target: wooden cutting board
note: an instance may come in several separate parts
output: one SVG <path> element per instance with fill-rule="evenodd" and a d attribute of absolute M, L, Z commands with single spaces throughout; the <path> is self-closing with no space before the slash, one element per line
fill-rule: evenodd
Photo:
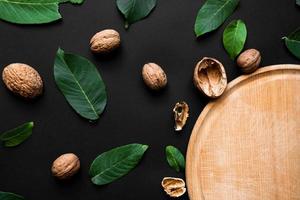
<path fill-rule="evenodd" d="M 188 146 L 186 169 L 186 179 L 190 200 L 300 200 L 300 65 L 276 65 L 262 68 L 253 74 L 240 77 L 231 82 L 223 95 L 218 99 L 208 104 L 200 115 L 194 127 Z"/>

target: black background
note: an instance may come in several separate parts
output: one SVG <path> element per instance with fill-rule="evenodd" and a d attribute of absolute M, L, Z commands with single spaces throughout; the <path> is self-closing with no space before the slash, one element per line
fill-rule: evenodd
<path fill-rule="evenodd" d="M 177 173 L 170 168 L 166 162 L 164 150 L 165 145 L 173 144 L 185 153 L 192 128 L 199 114 L 208 101 L 192 85 L 192 75 L 194 67 L 198 60 L 204 56 L 212 56 L 222 61 L 226 69 L 229 81 L 241 74 L 234 62 L 230 60 L 223 48 L 221 40 L 224 27 L 233 19 L 243 19 L 247 25 L 248 33 L 246 48 L 258 48 L 262 54 L 262 66 L 283 63 L 299 63 L 285 48 L 281 38 L 299 27 L 300 11 L 292 0 L 264 0 L 260 1 L 242 0 L 234 14 L 216 31 L 198 39 L 194 36 L 193 27 L 197 12 L 204 0 L 158 0 L 158 5 L 148 18 L 132 25 L 129 30 L 125 31 L 123 20 L 116 7 L 114 0 L 87 0 L 81 7 L 65 3 L 59 7 L 64 19 L 47 25 L 27 26 L 15 25 L 0 21 L 0 63 L 1 71 L 7 65 L 14 62 L 23 62 L 35 67 L 44 79 L 45 91 L 43 96 L 32 102 L 25 101 L 11 94 L 2 83 L 0 87 L 0 109 L 1 117 L 0 128 L 1 132 L 31 120 L 35 122 L 34 132 L 31 138 L 16 148 L 0 148 L 0 190 L 14 192 L 25 196 L 27 200 L 104 199 L 108 200 L 169 199 L 162 190 L 160 184 L 162 178 L 166 176 L 184 177 L 184 173 Z M 53 74 L 54 57 L 58 46 L 69 52 L 75 53 L 88 58 L 97 66 L 106 84 L 108 93 L 108 104 L 105 111 L 97 122 L 93 124 L 81 118 L 73 111 L 55 85 Z M 100 187 L 95 186 L 89 181 L 88 171 L 91 161 L 99 154 L 114 147 L 135 142 L 151 145 L 138 167 L 125 177 L 106 186 Z M 89 49 L 89 40 L 93 34 L 105 28 L 113 28 L 120 32 L 122 39 L 122 47 L 109 56 L 94 56 Z M 68 182 L 58 182 L 51 176 L 50 169 L 52 162 L 58 155 L 72 151 L 80 157 L 82 167 L 80 173 Z M 141 69 L 143 64 L 151 61 L 160 64 L 168 75 L 168 87 L 164 91 L 156 93 L 148 90 L 144 85 L 141 78 Z M 172 109 L 175 103 L 184 99 L 190 106 L 190 117 L 184 130 L 180 133 L 174 132 Z M 188 199 L 187 194 L 181 199 Z"/>

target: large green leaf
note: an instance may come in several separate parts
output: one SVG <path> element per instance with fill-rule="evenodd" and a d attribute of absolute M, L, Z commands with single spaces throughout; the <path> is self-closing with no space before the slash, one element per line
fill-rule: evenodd
<path fill-rule="evenodd" d="M 77 4 L 81 4 L 85 1 L 83 0 L 60 0 L 60 3 L 71 2 L 69 3 Z"/>
<path fill-rule="evenodd" d="M 61 49 L 58 49 L 55 60 L 54 69 L 54 75 L 56 83 L 68 102 L 78 114 L 87 119 L 94 120 L 98 119 L 100 114 L 102 113 L 106 105 L 107 97 L 104 83 L 99 73 L 94 65 L 90 61 L 83 57 L 77 55 L 66 53 Z"/>
<path fill-rule="evenodd" d="M 32 122 L 27 122 L 15 128 L 5 132 L 4 133 L 0 135 L 0 139 L 3 143 L 5 147 L 13 147 L 18 145 L 25 141 L 25 140 L 31 136 L 34 123 Z"/>
<path fill-rule="evenodd" d="M 233 20 L 225 29 L 223 35 L 223 43 L 224 47 L 228 53 L 231 59 L 235 59 L 236 56 L 241 52 L 244 47 L 245 42 L 247 37 L 247 31 L 245 23 L 241 20 Z"/>
<path fill-rule="evenodd" d="M 24 197 L 23 197 L 19 195 L 8 192 L 4 192 L 0 191 L 0 200 L 24 200 Z"/>
<path fill-rule="evenodd" d="M 234 11 L 237 6 L 239 2 L 239 0 L 207 0 L 205 4 L 201 7 L 197 15 L 197 16 L 194 29 L 197 36 L 198 37 L 204 34 L 214 30 L 218 28 L 228 17 Z"/>
<path fill-rule="evenodd" d="M 52 22 L 57 20 L 61 18 L 59 11 L 59 3 L 69 2 L 74 3 L 82 3 L 84 0 L 0 0 L 0 19 L 13 23 L 22 24 L 40 24 Z"/>
<path fill-rule="evenodd" d="M 299 59 L 300 59 L 300 28 L 299 28 L 293 32 L 288 36 L 287 37 L 283 37 L 284 41 L 285 39 L 285 44 L 289 51 L 295 56 Z"/>
<path fill-rule="evenodd" d="M 116 0 L 117 6 L 118 8 L 124 16 L 125 18 L 125 26 L 127 29 L 129 25 L 144 18 L 149 15 L 149 14 L 154 7 L 155 7 L 156 3 L 157 0 Z"/>
<path fill-rule="evenodd" d="M 102 185 L 110 183 L 122 177 L 131 171 L 138 164 L 148 147 L 147 145 L 137 144 L 131 144 L 119 147 L 118 147 L 111 150 L 103 153 L 96 158 L 91 165 L 89 174 L 92 178 L 92 182 L 97 185 Z"/>
<path fill-rule="evenodd" d="M 169 165 L 178 172 L 181 170 L 179 169 L 185 169 L 185 159 L 183 155 L 180 151 L 180 150 L 173 146 L 167 146 L 165 150 L 166 153 L 166 157 Z"/>

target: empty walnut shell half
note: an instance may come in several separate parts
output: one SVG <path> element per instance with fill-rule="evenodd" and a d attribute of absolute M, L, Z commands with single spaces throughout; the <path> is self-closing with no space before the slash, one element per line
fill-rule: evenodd
<path fill-rule="evenodd" d="M 227 80 L 226 73 L 224 67 L 221 62 L 213 58 L 205 57 L 199 62 L 198 62 L 194 70 L 194 76 L 193 78 L 195 86 L 208 97 L 215 98 L 219 97 L 225 91 L 227 84 Z"/>
<path fill-rule="evenodd" d="M 164 177 L 161 183 L 161 184 L 165 192 L 171 197 L 179 197 L 183 195 L 186 191 L 185 184 L 184 180 L 180 178 L 168 177 Z"/>
<path fill-rule="evenodd" d="M 177 131 L 181 131 L 184 126 L 185 126 L 187 119 L 189 116 L 189 107 L 187 103 L 183 101 L 181 102 L 176 103 L 174 109 L 173 108 L 175 123 L 175 130 Z"/>

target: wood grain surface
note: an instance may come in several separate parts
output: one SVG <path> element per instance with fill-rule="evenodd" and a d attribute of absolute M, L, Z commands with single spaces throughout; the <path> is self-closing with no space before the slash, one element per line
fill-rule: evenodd
<path fill-rule="evenodd" d="M 200 115 L 195 125 L 189 142 L 187 155 L 186 178 L 190 200 L 293 200 L 300 199 L 300 65 L 275 65 L 262 68 L 251 75 L 239 77 L 231 82 L 223 95 L 218 99 L 208 104 Z"/>

